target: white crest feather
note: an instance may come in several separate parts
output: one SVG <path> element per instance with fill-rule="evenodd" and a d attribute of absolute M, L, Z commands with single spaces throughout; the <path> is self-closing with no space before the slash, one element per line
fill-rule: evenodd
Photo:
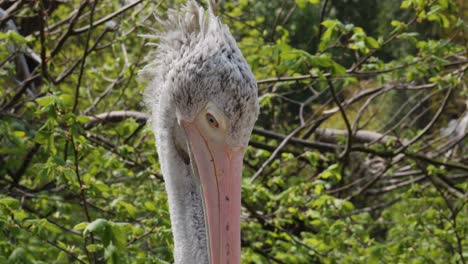
<path fill-rule="evenodd" d="M 163 82 L 164 83 L 169 71 L 174 68 L 175 64 L 181 63 L 188 53 L 196 49 L 197 46 L 206 46 L 207 50 L 216 50 L 213 45 L 221 43 L 226 43 L 230 46 L 237 48 L 235 41 L 230 34 L 228 27 L 220 22 L 218 18 L 214 15 L 213 8 L 217 5 L 217 1 L 208 0 L 209 8 L 207 13 L 195 0 L 190 0 L 179 9 L 169 9 L 167 12 L 167 19 L 163 20 L 155 15 L 156 20 L 162 25 L 162 30 L 157 31 L 153 34 L 145 34 L 139 36 L 152 40 L 158 40 L 154 42 L 152 41 L 146 45 L 158 47 L 147 55 L 148 64 L 138 72 L 141 78 L 153 83 L 153 85 L 149 85 L 144 97 L 146 101 L 146 105 L 154 105 L 158 103 L 158 90 Z"/>

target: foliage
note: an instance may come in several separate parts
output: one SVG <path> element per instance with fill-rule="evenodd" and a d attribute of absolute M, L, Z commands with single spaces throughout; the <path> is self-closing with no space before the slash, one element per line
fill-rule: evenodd
<path fill-rule="evenodd" d="M 238 0 L 223 2 L 219 9 L 221 18 L 230 28 L 258 80 L 261 114 L 246 153 L 243 184 L 242 263 L 466 263 L 468 256 L 467 165 L 466 130 L 450 130 L 449 124 L 468 120 L 466 105 L 466 9 L 463 2 L 454 0 L 350 1 L 317 0 L 275 1 Z M 150 33 L 159 26 L 152 13 L 164 17 L 167 9 L 184 1 L 48 1 L 1 1 L 0 32 L 0 235 L 0 263 L 171 263 L 173 245 L 166 197 L 151 127 L 147 125 L 141 101 L 145 84 L 137 81 L 137 71 L 148 62 L 145 56 L 151 49 L 139 35 Z"/>

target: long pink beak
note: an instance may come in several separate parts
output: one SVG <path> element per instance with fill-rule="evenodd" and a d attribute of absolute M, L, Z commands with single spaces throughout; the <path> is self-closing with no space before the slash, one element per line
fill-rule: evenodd
<path fill-rule="evenodd" d="M 190 145 L 192 159 L 195 163 L 193 167 L 198 173 L 200 179 L 202 191 L 205 216 L 205 222 L 207 229 L 208 244 L 210 259 L 210 264 L 239 264 L 241 255 L 240 234 L 241 190 L 242 165 L 243 159 L 244 147 L 231 147 L 224 143 L 210 142 L 193 123 L 183 123 Z"/>

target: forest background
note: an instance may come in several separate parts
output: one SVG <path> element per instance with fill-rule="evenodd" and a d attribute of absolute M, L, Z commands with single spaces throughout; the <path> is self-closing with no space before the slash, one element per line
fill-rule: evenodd
<path fill-rule="evenodd" d="M 466 263 L 468 259 L 468 170 L 466 138 L 468 129 L 467 94 L 467 2 L 462 0 L 415 0 L 393 1 L 365 0 L 240 0 L 222 2 L 218 7 L 218 15 L 230 28 L 258 81 L 261 112 L 244 159 L 242 198 L 242 263 Z M 165 18 L 168 7 L 176 7 L 185 1 L 9 0 L 0 1 L 0 263 L 171 263 L 173 245 L 166 197 L 153 135 L 141 100 L 145 83 L 138 81 L 138 72 L 148 61 L 147 54 L 155 48 L 145 44 L 158 40 L 139 37 L 161 28 L 154 16 Z"/>

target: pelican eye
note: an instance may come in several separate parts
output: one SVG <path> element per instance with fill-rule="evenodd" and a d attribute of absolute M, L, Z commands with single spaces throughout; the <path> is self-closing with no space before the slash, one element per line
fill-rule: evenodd
<path fill-rule="evenodd" d="M 211 114 L 210 113 L 206 113 L 206 119 L 209 125 L 214 128 L 218 128 L 219 126 L 219 124 L 215 117 Z"/>

